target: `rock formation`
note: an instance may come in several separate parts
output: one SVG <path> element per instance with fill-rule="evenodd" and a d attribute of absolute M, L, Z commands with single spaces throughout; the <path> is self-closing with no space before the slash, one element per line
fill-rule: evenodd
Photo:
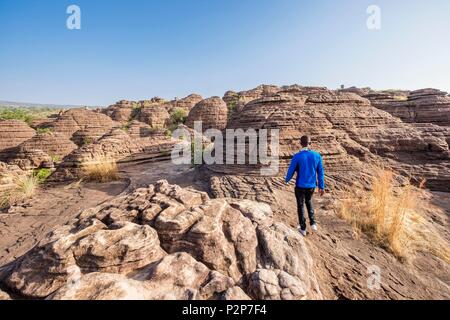
<path fill-rule="evenodd" d="M 119 126 L 118 124 L 105 114 L 81 108 L 77 109 L 70 109 L 62 113 L 58 116 L 56 120 L 45 126 L 45 127 L 50 129 L 53 132 L 61 133 L 70 139 L 75 132 L 82 129 L 91 128 L 95 128 L 102 129 L 104 133 L 108 132 L 111 128 Z"/>
<path fill-rule="evenodd" d="M 53 231 L 36 247 L 13 263 L 1 278 L 4 287 L 24 297 L 56 299 L 249 299 L 318 299 L 322 297 L 313 269 L 313 263 L 305 243 L 299 233 L 272 219 L 270 206 L 246 200 L 210 199 L 206 193 L 171 185 L 164 181 L 160 181 L 155 184 L 118 197 L 99 206 L 84 211 L 72 222 Z"/>
<path fill-rule="evenodd" d="M 432 125 L 427 125 L 422 128 L 407 124 L 383 111 L 371 106 L 368 100 L 352 93 L 326 90 L 326 88 L 286 87 L 274 95 L 248 102 L 238 116 L 232 118 L 227 128 L 234 129 L 279 129 L 280 155 L 280 177 L 261 178 L 260 170 L 262 166 L 238 165 L 213 165 L 208 169 L 219 174 L 211 179 L 213 195 L 219 196 L 242 197 L 272 203 L 277 202 L 275 193 L 271 191 L 261 195 L 263 190 L 270 190 L 285 187 L 281 177 L 284 173 L 292 155 L 300 149 L 299 140 L 302 135 L 307 134 L 313 136 L 313 148 L 322 153 L 326 169 L 327 187 L 338 188 L 358 183 L 367 185 L 376 166 L 386 165 L 418 182 L 424 177 L 427 181 L 427 186 L 436 190 L 449 191 L 450 155 L 445 135 L 445 130 Z"/>
<path fill-rule="evenodd" d="M 131 127 L 126 130 L 118 129 L 113 129 L 98 140 L 92 143 L 83 146 L 75 150 L 69 155 L 64 160 L 51 177 L 51 180 L 56 181 L 72 180 L 81 178 L 84 165 L 91 162 L 106 161 L 124 162 L 153 158 L 163 155 L 165 156 L 170 155 L 170 151 L 176 141 L 159 132 L 152 132 L 150 127 L 137 121 L 131 123 Z"/>
<path fill-rule="evenodd" d="M 143 107 L 139 113 L 138 120 L 146 124 L 148 124 L 151 128 L 156 129 L 166 128 L 170 123 L 170 115 L 166 108 L 162 105 L 155 105 L 157 106 Z"/>
<path fill-rule="evenodd" d="M 0 153 L 6 152 L 8 148 L 9 149 L 17 146 L 21 143 L 31 138 L 37 133 L 24 122 L 16 120 L 0 120 Z"/>
<path fill-rule="evenodd" d="M 169 113 L 171 113 L 175 110 L 177 109 L 181 109 L 185 111 L 187 113 L 189 113 L 194 106 L 198 103 L 203 100 L 202 96 L 201 96 L 197 94 L 192 94 L 184 98 L 173 100 L 165 104 L 164 105 Z"/>
<path fill-rule="evenodd" d="M 136 103 L 131 101 L 123 100 L 121 100 L 115 104 L 110 106 L 102 111 L 105 114 L 115 121 L 122 123 L 125 123 L 129 121 L 132 117 Z"/>
<path fill-rule="evenodd" d="M 54 162 L 59 162 L 66 156 L 78 147 L 63 134 L 54 132 L 46 132 L 44 133 L 40 133 L 16 147 L 9 150 L 8 154 L 3 156 L 3 160 L 11 164 L 17 165 L 24 170 L 29 170 L 43 167 L 48 168 L 52 167 Z"/>
<path fill-rule="evenodd" d="M 202 121 L 202 127 L 203 131 L 210 129 L 216 129 L 221 130 L 225 129 L 227 124 L 228 118 L 228 109 L 226 104 L 221 98 L 217 97 L 212 97 L 204 100 L 195 105 L 189 113 L 188 117 L 186 121 L 186 125 L 191 128 L 194 128 L 194 121 Z"/>
<path fill-rule="evenodd" d="M 5 300 L 11 300 L 10 296 L 6 293 L 0 290 L 0 301 Z"/>
<path fill-rule="evenodd" d="M 77 130 L 72 136 L 71 140 L 79 147 L 81 147 L 92 143 L 95 142 L 101 138 L 105 133 L 105 128 L 99 127 L 88 127 L 88 128 Z"/>
<path fill-rule="evenodd" d="M 364 96 L 371 101 L 373 106 L 384 110 L 408 123 L 430 123 L 442 126 L 450 127 L 450 98 L 447 93 L 436 89 L 420 89 L 422 90 L 411 91 L 407 96 L 402 96 L 386 93 L 375 93 Z"/>
<path fill-rule="evenodd" d="M 11 189 L 14 185 L 13 184 L 13 178 L 11 178 L 15 175 L 22 175 L 27 174 L 17 166 L 15 165 L 11 165 L 1 162 L 0 163 L 0 197 L 3 192 L 4 192 Z"/>

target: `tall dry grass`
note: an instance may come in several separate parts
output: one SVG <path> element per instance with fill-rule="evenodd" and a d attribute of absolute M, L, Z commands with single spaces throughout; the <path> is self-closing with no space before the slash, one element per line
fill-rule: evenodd
<path fill-rule="evenodd" d="M 96 158 L 89 162 L 82 164 L 82 179 L 86 181 L 96 182 L 103 183 L 118 180 L 119 176 L 117 164 L 115 160 L 107 158 Z"/>
<path fill-rule="evenodd" d="M 366 234 L 376 242 L 390 251 L 401 260 L 407 260 L 413 257 L 417 251 L 428 251 L 450 263 L 450 249 L 446 240 L 442 238 L 432 224 L 423 215 L 423 205 L 418 189 L 409 184 L 397 186 L 392 172 L 385 170 L 379 170 L 373 179 L 370 190 L 364 190 L 359 188 L 347 190 L 345 200 L 342 200 L 339 212 L 340 217 L 351 223 L 356 236 L 360 236 L 362 232 Z"/>
<path fill-rule="evenodd" d="M 20 174 L 12 172 L 3 175 L 1 180 L 8 182 L 9 188 L 1 194 L 0 203 L 0 208 L 5 208 L 31 198 L 32 198 L 36 191 L 40 183 L 39 179 L 36 175 L 30 174 Z"/>

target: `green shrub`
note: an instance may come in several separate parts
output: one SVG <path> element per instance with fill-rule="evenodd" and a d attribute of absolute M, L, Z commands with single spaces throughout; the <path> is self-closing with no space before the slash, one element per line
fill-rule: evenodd
<path fill-rule="evenodd" d="M 175 125 L 184 124 L 186 120 L 188 115 L 187 113 L 188 112 L 183 109 L 179 108 L 176 108 L 172 111 L 171 116 L 171 121 L 173 125 Z"/>
<path fill-rule="evenodd" d="M 0 120 L 18 120 L 23 121 L 30 125 L 33 120 L 39 118 L 47 118 L 52 115 L 59 112 L 60 110 L 54 108 L 46 107 L 35 108 L 17 107 L 6 107 L 0 106 Z"/>
<path fill-rule="evenodd" d="M 61 156 L 57 155 L 50 155 L 51 158 L 54 163 L 59 163 L 61 160 Z"/>
<path fill-rule="evenodd" d="M 0 120 L 18 120 L 23 121 L 29 124 L 30 124 L 33 119 L 33 118 L 29 111 L 28 111 L 24 109 L 14 108 L 9 108 L 8 107 L 0 109 Z"/>
<path fill-rule="evenodd" d="M 53 132 L 53 129 L 51 128 L 37 128 L 37 130 L 36 131 L 38 135 L 40 135 L 48 133 Z"/>
<path fill-rule="evenodd" d="M 83 145 L 88 145 L 93 143 L 94 141 L 95 140 L 91 137 L 84 137 L 83 140 Z"/>
<path fill-rule="evenodd" d="M 52 173 L 51 169 L 43 168 L 35 170 L 33 174 L 36 179 L 40 182 L 38 183 L 44 183 L 47 179 Z"/>

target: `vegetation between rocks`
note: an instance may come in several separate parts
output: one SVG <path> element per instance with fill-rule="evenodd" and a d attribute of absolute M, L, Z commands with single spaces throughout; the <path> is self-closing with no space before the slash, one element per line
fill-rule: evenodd
<path fill-rule="evenodd" d="M 118 180 L 119 176 L 117 164 L 115 160 L 106 158 L 98 158 L 91 161 L 87 163 L 83 164 L 83 169 L 82 176 L 83 180 L 92 182 L 96 182 L 103 183 Z"/>
<path fill-rule="evenodd" d="M 20 174 L 11 172 L 3 176 L 2 180 L 6 181 L 11 187 L 1 195 L 0 202 L 0 208 L 3 209 L 15 204 L 19 203 L 25 200 L 33 197 L 40 183 L 38 176 L 32 173 L 30 174 Z"/>
<path fill-rule="evenodd" d="M 52 115 L 59 112 L 59 110 L 52 108 L 33 108 L 11 107 L 6 107 L 0 106 L 0 120 L 18 120 L 23 121 L 30 125 L 34 119 L 43 118 L 47 118 Z"/>
<path fill-rule="evenodd" d="M 408 183 L 402 186 L 397 186 L 392 171 L 379 170 L 373 179 L 370 191 L 357 188 L 349 190 L 340 207 L 339 213 L 340 217 L 351 223 L 357 238 L 362 233 L 366 234 L 377 243 L 390 251 L 402 261 L 411 259 L 417 251 L 428 251 L 450 263 L 450 250 L 445 240 L 440 237 L 433 227 L 431 223 L 427 221 L 423 214 L 423 209 L 419 202 L 420 197 L 419 190 Z"/>

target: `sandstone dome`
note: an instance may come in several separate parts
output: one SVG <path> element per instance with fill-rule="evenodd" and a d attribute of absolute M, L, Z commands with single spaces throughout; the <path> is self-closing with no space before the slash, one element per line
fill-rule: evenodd
<path fill-rule="evenodd" d="M 170 115 L 166 108 L 162 105 L 155 105 L 153 106 L 145 107 L 140 110 L 138 117 L 139 121 L 143 122 L 151 127 L 155 129 L 159 129 L 167 127 L 170 123 Z"/>
<path fill-rule="evenodd" d="M 203 131 L 214 128 L 215 129 L 222 130 L 226 128 L 228 119 L 228 107 L 222 99 L 218 97 L 211 97 L 213 98 L 206 99 L 198 103 L 194 107 L 190 112 L 186 121 L 186 125 L 191 128 L 194 128 L 194 121 L 202 121 L 202 127 Z"/>
<path fill-rule="evenodd" d="M 17 146 L 21 143 L 33 137 L 37 133 L 24 122 L 17 120 L 6 120 L 4 121 L 0 121 L 0 153 L 6 149 L 12 148 Z"/>
<path fill-rule="evenodd" d="M 81 129 L 90 128 L 99 128 L 104 129 L 105 133 L 118 124 L 105 114 L 82 108 L 78 108 L 76 109 L 70 109 L 60 114 L 56 120 L 47 126 L 49 128 L 54 132 L 62 133 L 68 137 L 71 138 L 73 134 L 77 131 Z"/>

